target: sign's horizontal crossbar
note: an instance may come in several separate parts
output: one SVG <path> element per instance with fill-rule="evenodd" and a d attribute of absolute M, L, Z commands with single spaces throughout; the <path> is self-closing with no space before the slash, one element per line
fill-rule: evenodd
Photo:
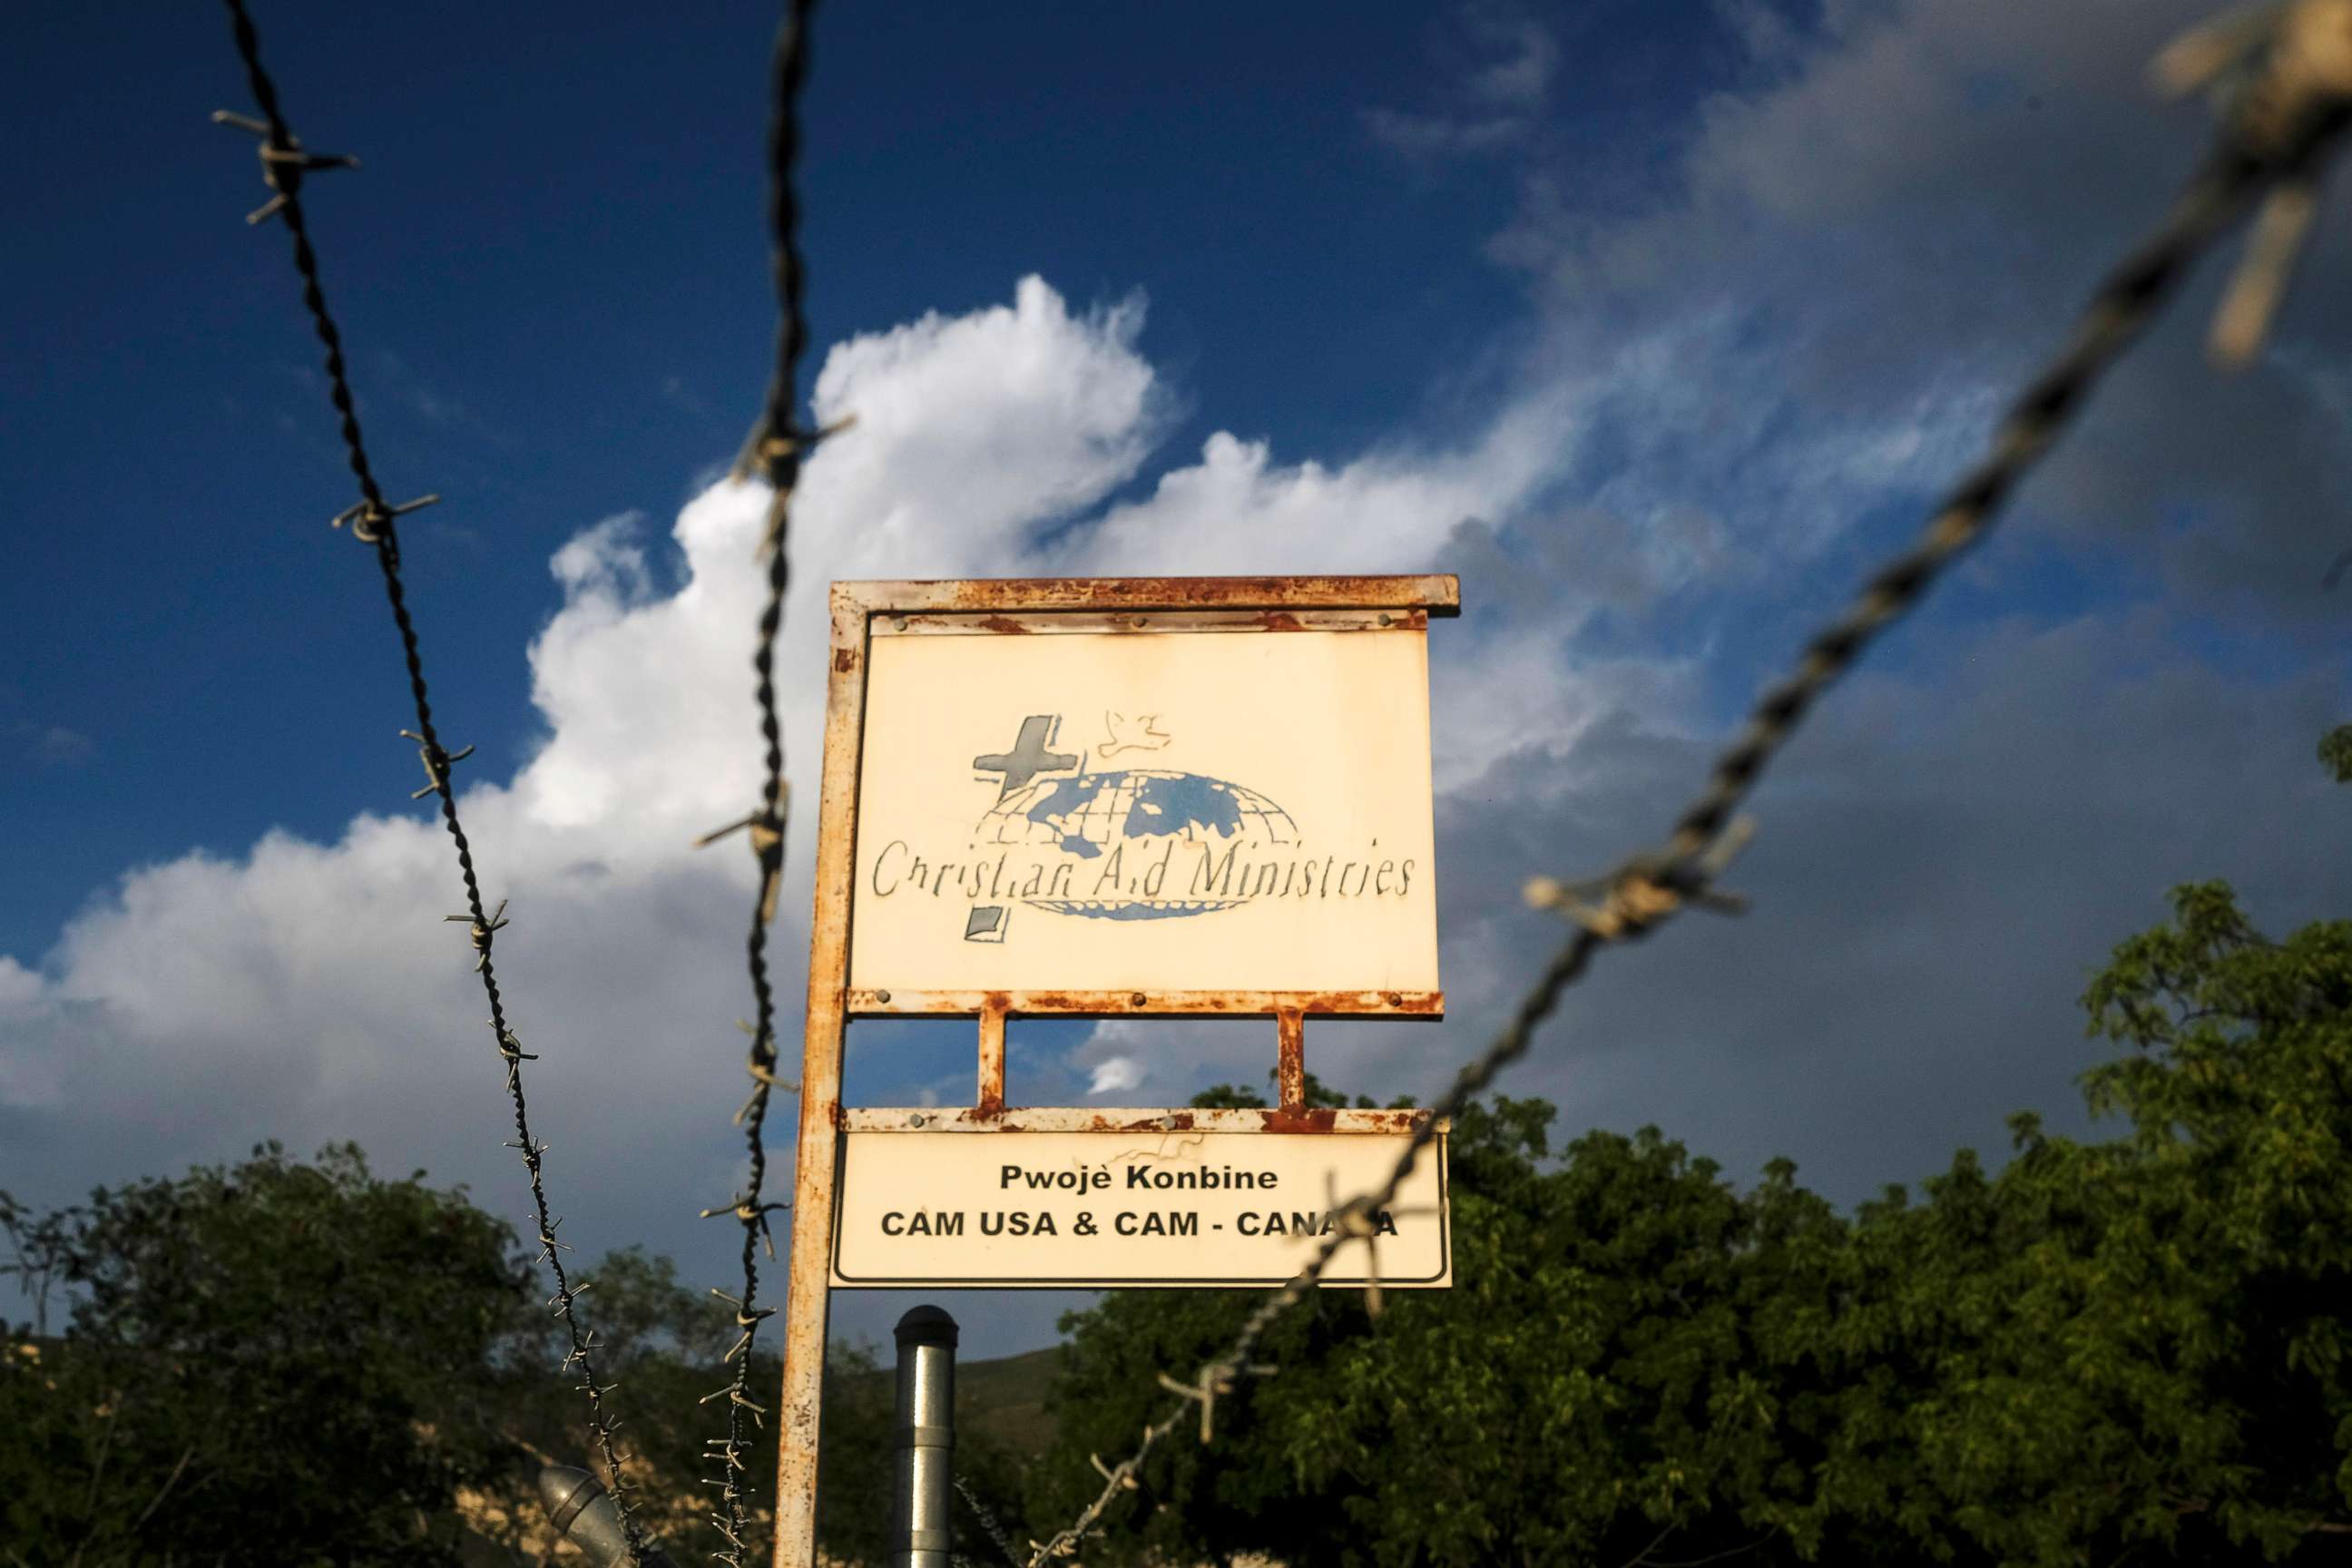
<path fill-rule="evenodd" d="M 1444 1016 L 1444 994 L 1441 991 L 1355 991 L 1342 992 L 948 990 L 854 988 L 845 994 L 844 1011 L 850 1016 L 974 1016 L 992 1009 L 1012 1016 L 1271 1016 L 1294 1010 L 1305 1016 L 1381 1016 L 1438 1019 Z"/>
<path fill-rule="evenodd" d="M 842 1107 L 837 1115 L 842 1131 L 1102 1132 L 1157 1133 L 1172 1131 L 1320 1133 L 1340 1135 L 1393 1135 L 1412 1133 L 1428 1121 L 1431 1112 L 1422 1109 L 1268 1108 L 1149 1109 L 1089 1107 L 1013 1107 L 987 1112 L 970 1107 L 887 1108 Z"/>
<path fill-rule="evenodd" d="M 937 612 L 933 611 L 873 612 L 869 628 L 875 637 L 925 635 L 975 636 L 1077 634 L 1106 635 L 1322 632 L 1422 635 L 1426 633 L 1430 612 L 1424 609 L 1272 607 L 1257 609 L 1168 609 L 1150 611 L 1122 607 L 1111 609 Z"/>
<path fill-rule="evenodd" d="M 1459 610 L 1459 582 L 1452 574 L 1375 576 L 1056 578 L 835 582 L 836 601 L 874 613 L 1100 609 L 1287 608 L 1424 609 L 1446 615 Z"/>
<path fill-rule="evenodd" d="M 1290 1272 L 1206 1278 L 1195 1275 L 1115 1275 L 1095 1272 L 1008 1279 L 952 1276 L 871 1278 L 845 1276 L 836 1271 L 828 1281 L 833 1290 L 897 1291 L 957 1289 L 1010 1290 L 1182 1289 L 1265 1291 L 1283 1287 L 1295 1276 Z M 1447 1289 L 1454 1288 L 1451 1268 L 1433 1278 L 1395 1279 L 1384 1273 L 1376 1277 L 1341 1268 L 1320 1274 L 1314 1283 L 1318 1289 L 1361 1289 L 1376 1282 L 1382 1290 Z"/>

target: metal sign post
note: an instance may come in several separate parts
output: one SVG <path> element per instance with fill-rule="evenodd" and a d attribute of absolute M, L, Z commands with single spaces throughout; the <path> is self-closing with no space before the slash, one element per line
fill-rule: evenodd
<path fill-rule="evenodd" d="M 1453 576 L 835 583 L 831 596 L 828 695 L 787 1304 L 774 1554 L 779 1568 L 814 1568 L 819 1405 L 831 1287 L 1275 1286 L 1293 1275 L 1344 1200 L 1388 1169 L 1426 1112 L 1312 1110 L 1305 1104 L 1304 1026 L 1307 1016 L 1439 1017 L 1426 646 L 1427 621 L 1459 605 Z M 1276 1021 L 1279 1106 L 1268 1110 L 1007 1110 L 1003 1043 L 1008 1018 L 1257 1015 Z M 978 1025 L 978 1079 L 972 1105 L 950 1110 L 844 1109 L 839 1090 L 847 1021 L 884 1016 L 968 1016 Z M 1360 1268 L 1333 1269 L 1323 1283 L 1442 1288 L 1452 1280 L 1442 1138 L 1389 1210 L 1372 1216 Z"/>
<path fill-rule="evenodd" d="M 896 1327 L 895 1458 L 891 1519 L 887 1547 L 889 1568 L 950 1568 L 953 1547 L 950 1506 L 954 1442 L 955 1354 L 960 1331 L 952 1317 L 939 1307 L 923 1305 L 904 1313 Z"/>

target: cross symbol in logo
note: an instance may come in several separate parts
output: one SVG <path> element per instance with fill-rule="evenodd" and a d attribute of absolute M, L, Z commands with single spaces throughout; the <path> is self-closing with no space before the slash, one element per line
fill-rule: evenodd
<path fill-rule="evenodd" d="M 1039 773 L 1076 767 L 1080 760 L 1076 754 L 1055 753 L 1047 751 L 1058 724 L 1058 715 L 1037 715 L 1025 718 L 1013 748 L 1008 752 L 978 755 L 971 762 L 976 771 L 1002 773 L 1003 781 L 999 798 L 1003 800 Z"/>

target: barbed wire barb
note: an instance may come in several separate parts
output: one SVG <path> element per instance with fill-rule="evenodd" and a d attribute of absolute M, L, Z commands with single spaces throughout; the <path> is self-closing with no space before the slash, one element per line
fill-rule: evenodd
<path fill-rule="evenodd" d="M 553 1225 L 541 1173 L 546 1145 L 531 1136 L 520 1063 L 530 1059 L 509 1026 L 488 944 L 499 921 L 486 910 L 469 841 L 461 824 L 449 776 L 452 763 L 472 754 L 473 746 L 451 753 L 438 741 L 419 639 L 401 575 L 397 519 L 441 499 L 435 493 L 396 506 L 387 501 L 371 463 L 348 378 L 340 329 L 328 306 L 300 196 L 304 174 L 326 169 L 357 167 L 354 156 L 310 153 L 291 130 L 280 108 L 276 85 L 261 63 L 257 32 L 244 0 L 224 0 L 258 117 L 217 110 L 214 121 L 258 137 L 260 172 L 272 197 L 247 221 L 279 217 L 290 237 L 305 309 L 323 353 L 330 401 L 336 412 L 348 468 L 360 490 L 360 500 L 333 519 L 373 549 L 402 649 L 415 715 L 415 729 L 401 732 L 417 744 L 429 782 L 411 798 L 435 796 L 457 860 L 478 955 L 477 968 L 489 1005 L 488 1026 L 502 1062 L 517 1140 L 525 1164 L 539 1236 L 551 1240 Z M 588 1390 L 590 1428 L 622 1526 L 628 1560 L 635 1566 L 645 1558 L 645 1537 L 626 1494 L 632 1489 L 613 1436 L 622 1423 L 607 1415 L 591 1358 L 588 1339 L 573 1308 L 589 1283 L 572 1284 L 554 1247 L 541 1248 L 556 1289 L 551 1303 L 566 1326 L 571 1347 L 564 1365 L 577 1363 Z"/>
<path fill-rule="evenodd" d="M 330 527 L 339 529 L 349 524 L 355 541 L 375 545 L 383 542 L 383 527 L 400 517 L 439 503 L 442 499 L 436 492 L 394 506 L 385 506 L 378 500 L 363 499 L 330 518 Z"/>
<path fill-rule="evenodd" d="M 2216 92 L 2227 124 L 2254 155 L 2274 158 L 2284 165 L 2261 201 L 2242 258 L 2218 306 L 2208 341 L 2210 357 L 2222 370 L 2242 369 L 2258 354 L 2307 243 L 2315 215 L 2321 173 L 2337 131 L 2327 124 L 2352 94 L 2352 4 L 2345 0 L 2275 1 L 2232 9 L 2189 30 L 2158 54 L 2149 73 L 2158 90 L 2175 98 L 2203 89 Z"/>
<path fill-rule="evenodd" d="M 310 152 L 275 118 L 265 121 L 226 110 L 215 110 L 211 117 L 213 123 L 249 132 L 262 140 L 257 152 L 265 182 L 274 193 L 268 203 L 247 215 L 246 222 L 252 226 L 283 212 L 298 192 L 304 174 L 336 168 L 359 168 L 359 159 L 352 154 L 327 154 Z"/>
<path fill-rule="evenodd" d="M 444 916 L 445 923 L 466 923 L 468 927 L 468 938 L 478 956 L 475 968 L 478 973 L 489 962 L 491 943 L 496 932 L 510 923 L 504 918 L 509 900 L 502 899 L 485 921 L 471 912 Z"/>
<path fill-rule="evenodd" d="M 1375 1209 L 1391 1202 L 1438 1131 L 1530 1047 L 1534 1035 L 1601 948 L 1642 940 L 1688 904 L 1725 908 L 1711 884 L 1748 839 L 1735 814 L 1818 699 L 1885 629 L 1910 611 L 1941 574 L 1991 528 L 2018 486 L 2067 427 L 2099 383 L 2178 289 L 2192 261 L 2258 201 L 2266 212 L 2214 326 L 2213 358 L 2229 369 L 2258 351 L 2308 226 L 2297 212 L 2352 120 L 2352 0 L 2290 0 L 2194 29 L 2158 58 L 2157 79 L 2173 91 L 2232 77 L 2210 153 L 2183 187 L 2158 228 L 2108 274 L 2082 311 L 2065 346 L 2017 395 L 1984 455 L 1935 509 L 1916 543 L 1873 575 L 1846 611 L 1808 642 L 1794 672 L 1765 691 L 1738 737 L 1715 759 L 1706 788 L 1680 813 L 1664 847 L 1629 858 L 1609 876 L 1570 884 L 1543 877 L 1528 883 L 1528 901 L 1564 911 L 1575 925 L 1484 1051 L 1467 1062 L 1415 1131 L 1382 1184 L 1356 1201 Z M 1106 1473 L 1137 1475 L 1178 1419 L 1197 1403 L 1205 1443 L 1219 1383 L 1243 1368 L 1269 1327 L 1315 1287 L 1349 1235 L 1334 1225 L 1297 1275 L 1259 1301 L 1226 1350 L 1187 1384 L 1158 1373 L 1159 1384 L 1180 1398 L 1162 1419 L 1147 1425 L 1136 1452 Z M 1033 1547 L 1027 1568 L 1072 1553 L 1125 1488 L 1113 1479 L 1059 1532 Z"/>

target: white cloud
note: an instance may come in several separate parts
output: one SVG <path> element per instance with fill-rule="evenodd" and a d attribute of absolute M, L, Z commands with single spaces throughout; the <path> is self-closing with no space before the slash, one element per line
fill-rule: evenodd
<path fill-rule="evenodd" d="M 1093 502 L 1137 471 L 1163 423 L 1165 395 L 1134 345 L 1145 318 L 1141 296 L 1076 317 L 1052 287 L 1032 276 L 1020 280 L 1013 302 L 954 318 L 931 313 L 911 324 L 854 340 L 833 350 L 815 382 L 813 401 L 820 423 L 855 415 L 855 431 L 824 448 L 806 474 L 799 550 L 836 576 L 869 575 L 942 563 L 968 575 L 1002 572 L 1022 558 L 1041 530 Z"/>
<path fill-rule="evenodd" d="M 586 1247 L 651 1236 L 675 1246 L 676 1219 L 727 1193 L 740 1152 L 722 1116 L 740 1097 L 741 935 L 752 876 L 740 840 L 695 854 L 691 837 L 740 815 L 756 797 L 759 755 L 749 656 L 764 580 L 754 561 L 765 491 L 721 480 L 681 509 L 666 559 L 634 514 L 585 526 L 550 562 L 563 602 L 528 648 L 540 743 L 510 779 L 460 764 L 461 808 L 488 900 L 513 900 L 495 952 L 515 1027 L 541 1059 L 525 1069 L 537 1134 L 553 1142 L 548 1180 Z M 422 807 L 396 817 L 362 811 L 330 842 L 271 831 L 240 857 L 194 853 L 131 869 L 75 918 L 36 966 L 0 957 L 0 1181 L 59 1198 L 86 1183 L 236 1155 L 263 1135 L 302 1147 L 357 1136 L 391 1169 L 425 1164 L 510 1214 L 521 1204 L 499 1070 L 462 928 L 442 921 L 461 907 L 447 835 Z M 836 345 L 814 381 L 815 417 L 857 421 L 811 458 L 793 513 L 793 578 L 779 663 L 790 768 L 800 793 L 775 950 L 783 1016 L 796 1011 L 820 731 L 828 579 L 1089 571 L 1411 568 L 1433 563 L 1463 516 L 1505 515 L 1559 472 L 1572 422 L 1558 390 L 1507 402 L 1481 430 L 1444 451 L 1388 448 L 1339 463 L 1276 463 L 1265 446 L 1220 433 L 1140 500 L 1085 515 L 1140 468 L 1163 426 L 1168 395 L 1138 348 L 1140 300 L 1081 312 L 1034 277 L 1006 304 L 920 321 Z M 1069 1061 L 1098 1094 L 1156 1084 L 1150 1041 L 1108 1038 Z M 1271 1034 L 1225 1042 L 1225 1054 L 1271 1061 Z"/>
<path fill-rule="evenodd" d="M 1140 1063 L 1133 1057 L 1118 1056 L 1107 1058 L 1094 1065 L 1087 1091 L 1090 1096 L 1123 1092 L 1135 1089 L 1143 1083 L 1147 1075 Z"/>
<path fill-rule="evenodd" d="M 765 493 L 721 481 L 679 512 L 676 585 L 660 584 L 642 519 L 612 517 L 582 531 L 550 563 L 564 602 L 528 650 L 542 741 L 510 780 L 460 764 L 461 807 L 488 899 L 513 901 L 496 954 L 515 1026 L 541 1059 L 526 1069 L 537 1133 L 554 1143 L 549 1179 L 587 1245 L 636 1238 L 726 1193 L 740 1153 L 722 1115 L 740 1097 L 741 1042 L 730 1024 L 749 1007 L 740 947 L 752 876 L 740 840 L 697 855 L 689 837 L 740 815 L 756 798 L 759 756 L 749 657 L 764 577 L 754 563 Z M 83 910 L 35 966 L 0 956 L 0 1184 L 60 1199 L 89 1182 L 235 1155 L 257 1137 L 280 1135 L 298 1147 L 357 1135 L 391 1167 L 425 1163 L 512 1213 L 520 1184 L 498 1144 L 511 1133 L 464 931 L 441 919 L 462 906 L 446 833 L 424 809 L 394 818 L 362 811 L 330 843 L 272 831 L 241 857 L 192 854 L 131 870 Z M 1157 431 L 1162 397 L 1136 347 L 1140 301 L 1076 313 L 1041 279 L 1023 279 L 1011 303 L 854 339 L 828 354 L 814 388 L 821 417 L 855 410 L 859 424 L 812 458 L 795 512 L 795 581 L 779 662 L 793 774 L 808 797 L 819 745 L 824 584 L 831 576 L 989 574 L 1029 560 L 1033 537 L 1135 471 Z M 807 810 L 795 820 L 794 882 L 774 944 L 784 1015 L 795 1010 L 810 825 Z"/>
<path fill-rule="evenodd" d="M 1514 514 L 1540 489 L 1567 472 L 1578 451 L 1576 413 L 1584 388 L 1572 383 L 1530 385 L 1466 443 L 1448 451 L 1401 447 L 1374 452 L 1335 468 L 1315 460 L 1275 464 L 1268 444 L 1218 432 L 1204 442 L 1198 463 L 1163 474 L 1148 498 L 1117 507 L 1055 552 L 1055 562 L 1072 571 L 1216 574 L 1413 571 L 1428 566 L 1457 524 L 1472 517 Z"/>

